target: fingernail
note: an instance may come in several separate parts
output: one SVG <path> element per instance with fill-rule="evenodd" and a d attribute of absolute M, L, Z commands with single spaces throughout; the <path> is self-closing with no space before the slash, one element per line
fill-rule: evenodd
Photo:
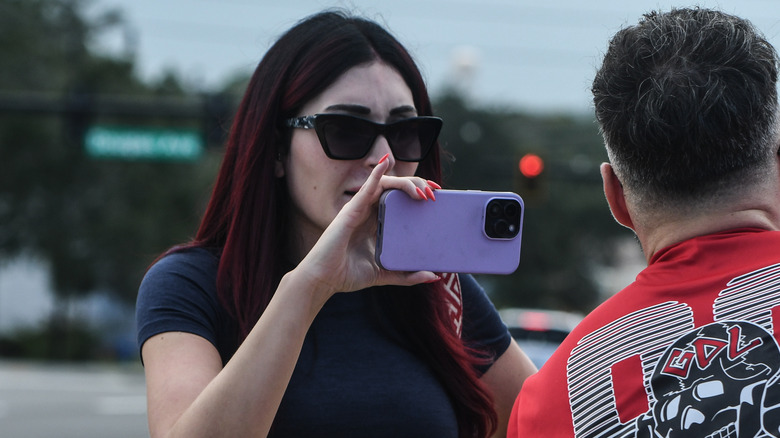
<path fill-rule="evenodd" d="M 425 281 L 426 284 L 434 283 L 440 281 L 441 279 L 441 277 L 437 275 L 436 277 L 430 280 Z"/>
<path fill-rule="evenodd" d="M 425 193 L 418 187 L 416 187 L 416 190 L 419 196 L 426 200 L 428 199 Z"/>
<path fill-rule="evenodd" d="M 435 182 L 433 181 L 428 180 L 427 183 L 431 188 L 436 189 L 441 189 L 441 186 Z"/>
<path fill-rule="evenodd" d="M 389 157 L 389 153 L 386 154 L 379 160 L 377 164 L 381 164 L 383 162 Z"/>
<path fill-rule="evenodd" d="M 434 201 L 436 200 L 433 190 L 429 187 L 426 187 L 425 191 L 429 198 Z"/>

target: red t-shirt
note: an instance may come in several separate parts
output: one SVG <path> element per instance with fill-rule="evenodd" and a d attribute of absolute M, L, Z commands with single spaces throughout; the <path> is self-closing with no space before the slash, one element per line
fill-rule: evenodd
<path fill-rule="evenodd" d="M 780 233 L 755 229 L 738 229 L 691 239 L 658 252 L 633 283 L 591 312 L 566 339 L 540 371 L 526 381 L 513 409 L 509 426 L 508 437 L 704 437 L 718 431 L 723 436 L 780 436 L 780 351 L 774 326 L 780 323 Z"/>

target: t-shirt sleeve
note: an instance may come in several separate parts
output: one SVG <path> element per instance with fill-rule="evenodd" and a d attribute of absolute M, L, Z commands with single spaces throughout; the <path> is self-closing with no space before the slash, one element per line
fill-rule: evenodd
<path fill-rule="evenodd" d="M 510 345 L 511 337 L 506 326 L 500 317 L 498 312 L 484 290 L 471 275 L 459 274 L 463 299 L 463 338 L 467 345 L 473 346 L 486 354 L 491 360 L 485 365 L 478 367 L 480 373 L 486 372 L 495 360 L 503 354 Z"/>
<path fill-rule="evenodd" d="M 157 262 L 147 271 L 140 285 L 136 306 L 137 343 L 140 350 L 147 339 L 157 334 L 174 331 L 186 332 L 198 335 L 217 345 L 217 327 L 219 315 L 219 306 L 216 294 L 216 274 L 218 259 L 206 250 L 188 250 L 183 252 L 169 254 Z"/>

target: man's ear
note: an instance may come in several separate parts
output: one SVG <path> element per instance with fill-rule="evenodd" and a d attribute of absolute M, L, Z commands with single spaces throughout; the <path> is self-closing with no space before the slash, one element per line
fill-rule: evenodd
<path fill-rule="evenodd" d="M 601 163 L 600 170 L 603 182 L 604 193 L 613 216 L 618 223 L 633 230 L 634 226 L 627 207 L 623 187 L 612 167 L 609 163 Z"/>

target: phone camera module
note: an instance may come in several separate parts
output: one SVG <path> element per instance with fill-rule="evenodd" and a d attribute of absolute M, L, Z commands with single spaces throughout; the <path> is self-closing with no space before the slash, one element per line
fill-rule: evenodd
<path fill-rule="evenodd" d="M 506 198 L 497 198 L 490 201 L 486 206 L 485 232 L 488 237 L 498 239 L 511 239 L 517 236 L 520 232 L 521 210 L 521 205 L 517 200 Z"/>

